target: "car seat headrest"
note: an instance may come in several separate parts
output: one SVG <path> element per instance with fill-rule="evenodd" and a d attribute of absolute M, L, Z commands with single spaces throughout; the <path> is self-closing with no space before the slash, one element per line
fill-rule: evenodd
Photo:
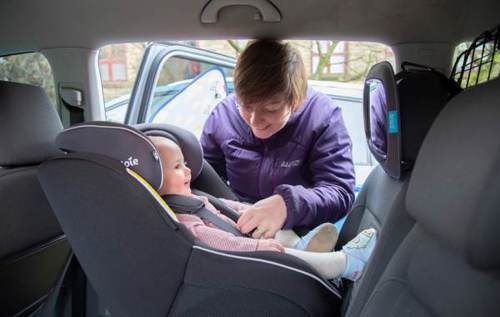
<path fill-rule="evenodd" d="M 54 145 L 54 140 L 56 136 L 62 129 L 62 125 L 53 105 L 42 88 L 24 84 L 0 81 L 0 117 L 2 121 L 0 128 L 0 166 L 9 167 L 37 164 L 54 155 L 60 154 Z"/>
<path fill-rule="evenodd" d="M 407 210 L 429 233 L 450 245 L 462 255 L 468 263 L 479 269 L 500 268 L 500 262 L 500 238 L 497 227 L 500 222 L 500 198 L 498 182 L 500 178 L 500 137 L 500 125 L 498 121 L 500 110 L 497 103 L 500 98 L 500 81 L 498 79 L 466 90 L 452 99 L 435 121 L 424 141 L 410 181 L 406 199 Z"/>
<path fill-rule="evenodd" d="M 146 124 L 139 124 L 134 126 L 146 135 L 151 136 L 163 136 L 169 138 L 178 144 L 182 151 L 189 168 L 191 169 L 191 177 L 192 183 L 201 174 L 203 163 L 203 151 L 199 141 L 194 134 L 182 128 L 168 124 L 144 123 Z"/>
<path fill-rule="evenodd" d="M 57 147 L 66 152 L 75 152 L 97 154 L 106 156 L 119 161 L 124 165 L 142 176 L 154 189 L 158 190 L 163 185 L 163 175 L 162 164 L 159 154 L 157 150 L 149 138 L 141 132 L 129 126 L 117 123 L 96 121 L 79 124 L 66 129 L 57 136 L 55 143 Z"/>
<path fill-rule="evenodd" d="M 394 178 L 399 178 L 408 170 L 412 168 L 423 140 L 432 123 L 439 113 L 449 100 L 461 90 L 456 83 L 437 71 L 418 64 L 402 63 L 403 71 L 395 75 L 391 65 L 386 61 L 373 66 L 370 71 L 365 82 L 364 97 L 365 132 L 370 150 L 387 174 Z"/>

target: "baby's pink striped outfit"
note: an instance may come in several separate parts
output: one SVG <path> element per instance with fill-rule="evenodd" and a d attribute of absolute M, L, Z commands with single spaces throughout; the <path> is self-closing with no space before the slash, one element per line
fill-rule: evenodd
<path fill-rule="evenodd" d="M 276 251 L 280 252 L 281 250 L 270 245 L 265 241 L 273 239 L 258 239 L 243 237 L 239 237 L 218 228 L 209 222 L 204 222 L 199 216 L 188 214 L 177 214 L 178 219 L 192 234 L 198 240 L 213 248 L 229 251 Z M 206 208 L 228 223 L 235 227 L 236 227 L 236 223 L 228 217 L 224 215 L 211 204 L 206 197 L 193 195 L 193 197 L 200 199 L 204 202 Z M 242 209 L 240 203 L 226 200 L 223 201 L 233 209 L 237 210 Z M 273 240 L 277 243 L 280 242 Z"/>

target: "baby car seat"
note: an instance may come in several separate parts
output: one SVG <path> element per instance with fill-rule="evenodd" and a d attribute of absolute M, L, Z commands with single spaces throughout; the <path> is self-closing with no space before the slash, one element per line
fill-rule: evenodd
<path fill-rule="evenodd" d="M 113 316 L 129 316 L 202 315 L 231 316 L 262 315 L 307 316 L 332 315 L 338 313 L 341 300 L 338 290 L 304 262 L 292 256 L 276 252 L 229 252 L 212 249 L 195 240 L 156 191 L 162 184 L 161 161 L 151 141 L 139 130 L 121 124 L 98 122 L 92 122 L 71 127 L 61 133 L 55 143 L 67 153 L 42 164 L 39 174 L 41 184 L 70 243 L 88 279 Z M 194 176 L 199 173 L 203 162 L 189 151 L 183 137 L 175 133 L 183 130 L 157 125 L 155 129 L 172 135 L 179 142 Z"/>

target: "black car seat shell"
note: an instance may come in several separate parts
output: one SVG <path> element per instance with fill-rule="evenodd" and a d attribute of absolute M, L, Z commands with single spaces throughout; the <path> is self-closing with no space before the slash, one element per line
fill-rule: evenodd
<path fill-rule="evenodd" d="M 500 154 L 500 126 L 498 122 L 500 111 L 498 104 L 500 97 L 500 81 L 498 79 L 466 90 L 451 100 L 436 120 L 423 143 L 410 180 L 405 201 L 407 211 L 416 223 L 397 249 L 368 299 L 360 308 L 360 316 L 499 316 L 500 272 L 500 240 L 496 228 L 500 222 L 500 198 L 498 185 Z"/>
<path fill-rule="evenodd" d="M 83 131 L 86 125 L 72 127 L 58 136 L 56 144 L 70 153 L 44 163 L 38 175 L 43 187 L 86 275 L 113 315 L 121 316 L 210 315 L 257 315 L 266 310 L 269 314 L 283 314 L 292 316 L 307 315 L 313 316 L 337 314 L 339 309 L 341 298 L 337 288 L 323 279 L 306 263 L 292 256 L 275 252 L 228 252 L 212 249 L 195 240 L 182 224 L 178 223 L 174 214 L 151 185 L 162 183 L 157 179 L 140 177 L 148 174 L 147 169 L 158 169 L 150 165 L 160 164 L 151 151 L 147 151 L 151 159 L 144 161 L 138 159 L 136 164 L 125 167 L 120 161 L 139 157 L 135 150 L 151 149 L 139 131 L 123 125 L 108 123 L 88 123 L 104 126 L 100 129 L 88 127 L 97 133 L 89 139 L 96 143 L 106 141 L 101 132 L 108 133 L 114 129 L 125 134 L 128 145 L 125 152 L 113 145 L 120 144 L 115 135 L 111 144 L 95 146 L 101 153 L 87 149 L 81 152 L 81 144 L 90 144 L 78 137 L 78 130 Z M 196 164 L 192 163 L 193 174 L 197 174 Z"/>
<path fill-rule="evenodd" d="M 390 84 L 384 85 L 385 93 L 392 96 L 393 103 L 388 110 L 396 111 L 399 116 L 399 131 L 388 142 L 386 159 L 381 158 L 370 144 L 369 135 L 370 127 L 365 125 L 369 147 L 375 158 L 381 163 L 371 173 L 365 182 L 348 215 L 339 235 L 337 246 L 341 246 L 351 239 L 362 230 L 371 227 L 376 228 L 379 233 L 378 243 L 361 279 L 354 284 L 346 283 L 347 292 L 344 297 L 343 312 L 350 316 L 358 316 L 360 307 L 366 300 L 395 250 L 413 226 L 414 220 L 404 210 L 404 200 L 412 168 L 423 140 L 432 123 L 449 100 L 460 91 L 460 87 L 443 75 L 433 70 L 420 68 L 404 70 L 395 76 L 390 63 L 384 62 L 373 66 L 367 77 L 367 82 L 371 79 L 388 80 Z M 369 105 L 366 98 L 364 104 L 365 122 L 369 119 Z"/>
<path fill-rule="evenodd" d="M 53 106 L 42 88 L 23 84 L 0 81 L 0 166 L 0 304 L 0 315 L 27 315 L 41 304 L 63 271 L 71 253 L 70 247 L 38 181 L 37 174 L 39 163 L 61 153 L 54 147 L 54 138 L 63 129 L 60 120 Z"/>

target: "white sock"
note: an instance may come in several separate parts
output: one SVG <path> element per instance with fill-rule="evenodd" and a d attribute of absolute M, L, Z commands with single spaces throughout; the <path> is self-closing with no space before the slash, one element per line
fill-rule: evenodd
<path fill-rule="evenodd" d="M 283 246 L 288 248 L 292 248 L 298 243 L 301 238 L 292 230 L 280 230 L 275 234 L 274 239 L 280 242 Z"/>
<path fill-rule="evenodd" d="M 336 278 L 342 275 L 345 270 L 346 266 L 346 255 L 342 251 L 330 252 L 312 252 L 297 250 L 295 249 L 285 248 L 285 253 L 287 253 L 297 257 L 303 260 L 309 264 L 319 272 L 321 276 L 327 279 L 331 279 Z"/>

